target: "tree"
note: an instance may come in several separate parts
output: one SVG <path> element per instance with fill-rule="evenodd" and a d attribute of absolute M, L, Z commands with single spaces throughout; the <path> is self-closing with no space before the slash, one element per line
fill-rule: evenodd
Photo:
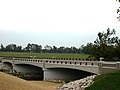
<path fill-rule="evenodd" d="M 120 20 L 120 6 L 117 10 L 117 16 L 118 14 L 117 18 L 119 22 Z M 115 0 L 118 2 L 120 2 L 120 0 Z"/>
<path fill-rule="evenodd" d="M 57 47 L 55 46 L 53 46 L 52 51 L 53 53 L 57 53 L 58 51 L 57 52 Z"/>
<path fill-rule="evenodd" d="M 25 51 L 30 52 L 31 52 L 31 44 L 29 42 L 27 46 L 25 49 Z"/>
<path fill-rule="evenodd" d="M 31 52 L 37 52 L 38 50 L 38 45 L 36 44 L 31 44 Z"/>
<path fill-rule="evenodd" d="M 36 49 L 37 54 L 38 53 L 42 52 L 42 45 L 38 45 Z"/>
<path fill-rule="evenodd" d="M 16 47 L 17 49 L 16 50 L 17 52 L 21 52 L 22 50 L 22 46 L 18 46 Z"/>
<path fill-rule="evenodd" d="M 87 45 L 86 46 L 82 45 L 81 48 L 81 52 L 85 54 L 91 54 L 92 52 L 93 44 L 91 43 L 87 43 Z"/>
<path fill-rule="evenodd" d="M 1 46 L 0 50 L 3 51 L 6 49 L 4 47 L 2 43 L 1 45 L 0 48 Z"/>
<path fill-rule="evenodd" d="M 66 47 L 62 46 L 58 48 L 58 52 L 60 53 L 64 53 L 65 52 L 65 48 Z"/>
<path fill-rule="evenodd" d="M 6 46 L 5 50 L 7 51 L 11 51 L 15 52 L 17 49 L 17 45 L 15 44 L 10 44 Z"/>
<path fill-rule="evenodd" d="M 116 55 L 117 51 L 116 53 L 117 49 L 118 51 L 117 46 L 119 46 L 119 38 L 118 37 L 114 37 L 112 36 L 116 34 L 115 30 L 114 28 L 111 32 L 109 28 L 108 28 L 106 33 L 104 32 L 101 33 L 101 32 L 98 33 L 98 37 L 97 38 L 95 42 L 94 40 L 94 44 L 92 50 L 92 52 L 93 50 L 92 55 L 98 59 L 101 57 L 103 57 L 107 60 L 112 60 L 119 59 L 118 55 L 117 57 Z"/>

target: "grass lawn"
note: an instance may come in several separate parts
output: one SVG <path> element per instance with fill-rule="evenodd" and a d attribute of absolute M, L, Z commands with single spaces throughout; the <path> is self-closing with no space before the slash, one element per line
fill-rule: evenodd
<path fill-rule="evenodd" d="M 32 53 L 18 52 L 0 52 L 0 57 L 8 57 L 15 58 L 13 57 L 20 58 L 31 58 L 29 57 L 33 58 L 31 57 L 40 58 L 54 58 L 52 57 L 57 58 L 77 58 L 84 59 L 89 57 L 89 55 L 85 54 L 78 54 L 64 53 Z"/>
<path fill-rule="evenodd" d="M 120 90 L 120 71 L 118 71 L 116 72 L 102 75 L 96 77 L 95 80 L 94 84 L 84 90 Z"/>

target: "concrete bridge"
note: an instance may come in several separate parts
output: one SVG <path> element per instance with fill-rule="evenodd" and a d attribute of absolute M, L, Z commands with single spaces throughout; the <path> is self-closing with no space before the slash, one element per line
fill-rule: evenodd
<path fill-rule="evenodd" d="M 35 59 L 19 58 L 5 58 L 1 59 L 2 61 L 2 65 L 6 67 L 6 68 L 10 70 L 14 70 L 18 72 L 22 72 L 25 73 L 30 72 L 34 72 L 32 73 L 37 72 L 37 73 L 39 72 L 41 76 L 44 80 L 62 80 L 64 79 L 69 80 L 82 78 L 89 75 L 96 74 L 102 74 L 112 72 L 118 70 L 120 70 L 120 63 L 118 62 L 112 62 L 96 61 L 88 61 L 72 60 L 62 60 L 46 59 Z"/>

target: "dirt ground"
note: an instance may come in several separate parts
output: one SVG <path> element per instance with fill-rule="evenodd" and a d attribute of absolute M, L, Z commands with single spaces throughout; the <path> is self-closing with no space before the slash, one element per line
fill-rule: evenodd
<path fill-rule="evenodd" d="M 50 82 L 44 81 L 27 81 L 14 76 L 6 74 L 2 72 L 0 72 L 0 90 L 57 90 L 57 87 L 61 85 L 62 84 Z"/>

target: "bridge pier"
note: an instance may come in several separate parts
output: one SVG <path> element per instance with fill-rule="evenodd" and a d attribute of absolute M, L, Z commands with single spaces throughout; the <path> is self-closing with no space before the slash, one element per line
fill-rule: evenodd
<path fill-rule="evenodd" d="M 43 70 L 43 80 L 46 80 L 46 73 L 47 69 L 45 68 L 41 69 Z"/>

